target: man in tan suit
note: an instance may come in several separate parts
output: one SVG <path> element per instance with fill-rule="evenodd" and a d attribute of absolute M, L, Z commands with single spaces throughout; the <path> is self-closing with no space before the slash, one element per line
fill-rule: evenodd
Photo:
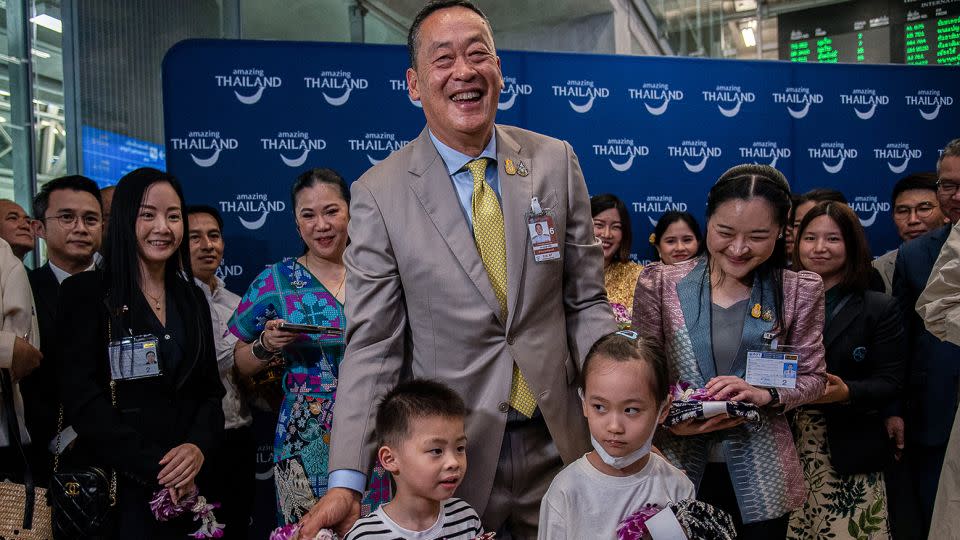
<path fill-rule="evenodd" d="M 406 72 L 411 99 L 421 101 L 428 125 L 418 138 L 377 165 L 352 185 L 350 243 L 345 254 L 348 328 L 346 357 L 340 368 L 330 459 L 330 489 L 303 521 L 307 538 L 320 526 L 348 526 L 359 514 L 358 496 L 375 451 L 374 415 L 379 399 L 404 376 L 440 379 L 461 394 L 467 403 L 468 470 L 458 493 L 482 515 L 485 528 L 518 538 L 535 538 L 540 498 L 562 465 L 576 460 L 591 447 L 574 385 L 578 369 L 592 342 L 617 328 L 603 288 L 601 247 L 594 237 L 586 186 L 575 154 L 568 143 L 517 128 L 493 124 L 503 80 L 489 23 L 477 8 L 463 0 L 428 4 L 414 20 L 408 40 L 412 67 Z M 558 257 L 533 255 L 529 217 L 550 218 L 560 244 Z"/>

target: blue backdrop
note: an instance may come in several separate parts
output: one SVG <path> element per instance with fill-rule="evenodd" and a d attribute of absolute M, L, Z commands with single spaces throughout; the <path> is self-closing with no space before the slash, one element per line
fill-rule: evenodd
<path fill-rule="evenodd" d="M 842 189 L 866 227 L 875 256 L 899 244 L 892 222 L 890 193 L 895 180 L 912 172 L 934 170 L 939 151 L 949 139 L 960 136 L 960 108 L 954 103 L 960 91 L 958 68 L 882 65 L 840 65 L 500 51 L 505 84 L 497 120 L 568 140 L 577 151 L 591 195 L 610 191 L 621 197 L 632 211 L 635 257 L 642 262 L 652 255 L 647 239 L 658 217 L 668 209 L 688 210 L 702 220 L 707 190 L 726 168 L 744 162 L 771 163 L 785 173 L 796 193 L 820 186 Z M 408 60 L 405 47 L 322 43 L 196 40 L 179 43 L 167 53 L 163 68 L 167 168 L 183 182 L 189 202 L 216 205 L 225 216 L 226 257 L 221 271 L 230 289 L 242 292 L 264 265 L 300 252 L 301 245 L 294 226 L 288 191 L 295 177 L 308 167 L 332 167 L 350 181 L 419 134 L 425 123 L 421 109 L 407 97 L 405 76 Z"/>

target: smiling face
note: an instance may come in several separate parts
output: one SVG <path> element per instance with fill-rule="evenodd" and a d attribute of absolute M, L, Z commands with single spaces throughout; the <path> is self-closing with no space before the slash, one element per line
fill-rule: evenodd
<path fill-rule="evenodd" d="M 349 214 L 347 204 L 337 186 L 325 183 L 318 183 L 302 189 L 296 195 L 295 215 L 297 228 L 309 252 L 315 256 L 331 261 L 340 262 L 347 242 L 347 229 Z"/>
<path fill-rule="evenodd" d="M 135 224 L 138 249 L 141 265 L 148 268 L 163 267 L 168 259 L 175 254 L 183 239 L 184 229 L 181 201 L 173 187 L 168 182 L 162 181 L 150 185 L 145 192 Z"/>
<path fill-rule="evenodd" d="M 224 245 L 221 231 L 216 219 L 208 213 L 196 212 L 189 215 L 189 241 L 191 265 L 195 277 L 206 283 L 210 283 L 223 258 Z"/>
<path fill-rule="evenodd" d="M 662 261 L 666 264 L 675 264 L 689 259 L 695 255 L 699 248 L 698 242 L 694 233 L 688 224 L 682 220 L 678 220 L 668 226 L 657 245 Z"/>
<path fill-rule="evenodd" d="M 610 208 L 596 214 L 593 218 L 594 234 L 600 240 L 604 258 L 605 266 L 610 264 L 617 253 L 620 249 L 623 235 L 622 228 L 622 223 L 619 211 L 615 208 Z"/>
<path fill-rule="evenodd" d="M 824 288 L 828 289 L 841 281 L 847 259 L 846 248 L 842 232 L 836 222 L 828 216 L 823 215 L 813 219 L 803 231 L 799 239 L 798 252 L 803 269 L 815 272 L 820 275 L 824 282 Z"/>
<path fill-rule="evenodd" d="M 642 447 L 669 410 L 665 406 L 662 415 L 652 388 L 652 382 L 655 376 L 649 364 L 643 361 L 616 361 L 603 356 L 593 357 L 586 379 L 582 406 L 591 434 L 609 455 L 616 457 L 625 456 Z"/>
<path fill-rule="evenodd" d="M 50 193 L 46 215 L 36 221 L 38 234 L 45 240 L 49 259 L 60 268 L 65 269 L 74 266 L 87 267 L 92 263 L 94 253 L 100 249 L 102 234 L 102 226 L 101 205 L 91 193 L 70 189 L 58 189 Z M 61 223 L 60 217 L 68 218 L 75 217 L 75 222 L 67 227 Z"/>
<path fill-rule="evenodd" d="M 417 66 L 406 71 L 410 99 L 420 100 L 431 133 L 448 146 L 469 155 L 478 155 L 491 136 L 503 81 L 499 59 L 496 55 L 492 34 L 488 25 L 476 12 L 462 7 L 453 7 L 438 10 L 427 17 L 420 27 L 417 45 Z"/>
<path fill-rule="evenodd" d="M 438 502 L 450 498 L 460 484 L 466 471 L 466 438 L 463 419 L 440 416 L 427 416 L 411 420 L 408 435 L 395 447 L 384 446 L 378 454 L 384 466 L 393 476 L 398 486 L 398 494 L 402 491 L 404 497 Z"/>
<path fill-rule="evenodd" d="M 755 197 L 748 200 L 732 199 L 719 204 L 707 224 L 706 244 L 713 264 L 717 265 L 724 275 L 743 281 L 749 278 L 754 270 L 771 256 L 775 248 L 779 229 L 775 219 L 773 207 L 766 199 Z"/>

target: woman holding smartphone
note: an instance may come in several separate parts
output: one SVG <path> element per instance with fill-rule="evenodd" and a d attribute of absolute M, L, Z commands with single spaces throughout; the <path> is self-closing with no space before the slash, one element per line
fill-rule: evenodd
<path fill-rule="evenodd" d="M 283 395 L 274 443 L 274 468 L 280 524 L 297 523 L 327 490 L 327 463 L 339 365 L 345 349 L 343 334 L 309 333 L 282 329 L 288 325 L 311 325 L 345 329 L 344 302 L 345 268 L 341 259 L 347 243 L 347 226 L 349 219 L 349 189 L 341 176 L 329 169 L 313 169 L 299 175 L 290 191 L 297 229 L 306 249 L 300 257 L 285 259 L 268 267 L 250 285 L 229 323 L 230 329 L 240 339 L 236 351 L 236 365 L 241 374 L 250 376 L 264 369 L 279 356 L 284 364 Z M 378 467 L 370 475 L 369 487 L 363 498 L 361 511 L 366 514 L 389 499 L 389 484 L 384 471 Z"/>

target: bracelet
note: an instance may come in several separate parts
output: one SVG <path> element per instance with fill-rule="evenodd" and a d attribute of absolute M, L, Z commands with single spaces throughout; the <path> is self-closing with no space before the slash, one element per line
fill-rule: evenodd
<path fill-rule="evenodd" d="M 268 362 L 278 355 L 279 351 L 272 351 L 265 346 L 262 341 L 263 333 L 261 333 L 253 343 L 252 346 L 251 351 L 254 357 L 262 362 Z"/>

